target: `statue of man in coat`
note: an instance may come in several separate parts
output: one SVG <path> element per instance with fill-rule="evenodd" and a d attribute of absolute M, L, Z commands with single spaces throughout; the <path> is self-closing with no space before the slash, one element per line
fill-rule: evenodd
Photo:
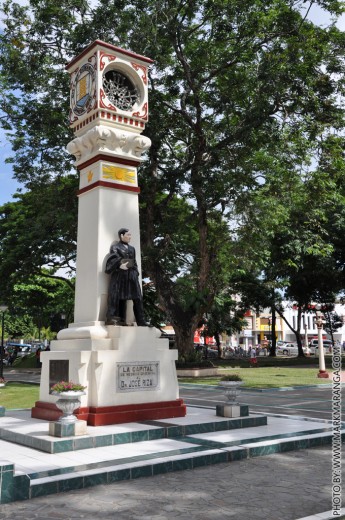
<path fill-rule="evenodd" d="M 126 320 L 126 312 L 127 300 L 132 300 L 135 319 L 138 326 L 149 326 L 144 317 L 142 294 L 139 279 L 139 275 L 136 257 L 135 248 L 129 244 L 132 236 L 128 228 L 121 228 L 118 232 L 119 241 L 111 246 L 110 251 L 110 255 L 106 263 L 105 272 L 111 275 L 108 291 L 108 304 L 106 320 L 106 325 L 127 325 Z"/>

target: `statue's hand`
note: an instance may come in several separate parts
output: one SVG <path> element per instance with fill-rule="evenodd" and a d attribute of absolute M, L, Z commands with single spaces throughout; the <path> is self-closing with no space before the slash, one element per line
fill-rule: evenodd
<path fill-rule="evenodd" d="M 125 263 L 124 263 L 120 265 L 120 269 L 127 270 L 128 270 L 128 262 L 127 262 Z"/>

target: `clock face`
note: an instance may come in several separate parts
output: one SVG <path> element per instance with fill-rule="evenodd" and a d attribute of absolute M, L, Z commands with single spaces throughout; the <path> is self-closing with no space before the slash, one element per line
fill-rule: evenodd
<path fill-rule="evenodd" d="M 72 85 L 71 98 L 73 111 L 76 115 L 80 116 L 94 108 L 96 99 L 95 96 L 95 76 L 96 76 L 94 67 L 89 63 L 85 63 L 78 72 Z"/>
<path fill-rule="evenodd" d="M 103 86 L 104 92 L 109 101 L 117 108 L 124 111 L 130 111 L 135 104 L 140 102 L 140 95 L 139 91 L 130 79 L 121 72 L 114 70 L 110 70 L 103 75 Z"/>

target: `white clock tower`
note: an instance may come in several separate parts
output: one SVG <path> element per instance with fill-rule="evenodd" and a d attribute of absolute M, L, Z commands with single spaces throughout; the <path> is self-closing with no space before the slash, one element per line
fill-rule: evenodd
<path fill-rule="evenodd" d="M 77 250 L 77 266 L 74 323 L 58 333 L 58 340 L 51 343 L 51 351 L 42 353 L 42 371 L 40 400 L 32 410 L 33 417 L 53 420 L 57 412 L 53 404 L 57 399 L 49 393 L 51 384 L 63 378 L 79 382 L 87 387 L 78 416 L 92 425 L 109 424 L 134 420 L 183 416 L 186 412 L 185 406 L 179 397 L 175 365 L 177 351 L 168 349 L 168 340 L 159 339 L 160 333 L 155 329 L 133 325 L 133 314 L 127 312 L 129 327 L 105 326 L 106 306 L 109 276 L 105 274 L 105 265 L 110 246 L 117 237 L 117 231 L 123 227 L 131 229 L 140 272 L 140 241 L 137 168 L 143 160 L 142 155 L 150 146 L 151 140 L 141 134 L 148 119 L 148 68 L 153 60 L 97 40 L 66 66 L 71 78 L 70 94 L 70 124 L 76 136 L 66 148 L 76 159 L 75 163 L 80 173 Z"/>

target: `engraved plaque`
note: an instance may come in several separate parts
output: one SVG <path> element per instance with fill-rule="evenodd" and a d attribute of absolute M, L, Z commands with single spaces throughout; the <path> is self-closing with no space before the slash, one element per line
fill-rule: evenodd
<path fill-rule="evenodd" d="M 49 389 L 55 384 L 60 381 L 69 381 L 69 360 L 49 360 Z"/>
<path fill-rule="evenodd" d="M 131 362 L 117 363 L 117 391 L 121 392 L 142 391 L 146 391 L 155 390 L 160 388 L 160 363 L 155 361 L 154 362 L 145 361 L 141 362 Z"/>

